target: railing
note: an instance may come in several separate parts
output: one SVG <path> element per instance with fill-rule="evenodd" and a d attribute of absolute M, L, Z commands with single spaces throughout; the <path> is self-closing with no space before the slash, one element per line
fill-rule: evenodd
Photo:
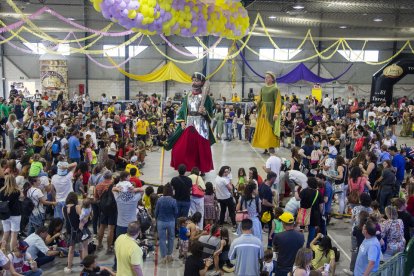
<path fill-rule="evenodd" d="M 414 267 L 414 237 L 409 242 L 404 252 L 401 252 L 395 255 L 386 262 L 380 266 L 377 272 L 370 274 L 376 276 L 385 276 L 394 275 L 409 276 L 412 274 Z"/>

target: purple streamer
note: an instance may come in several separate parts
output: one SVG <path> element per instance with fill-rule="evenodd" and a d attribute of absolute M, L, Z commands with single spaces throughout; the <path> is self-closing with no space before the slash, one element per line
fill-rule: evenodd
<path fill-rule="evenodd" d="M 305 80 L 309 82 L 316 83 L 325 83 L 334 81 L 340 78 L 344 75 L 350 70 L 353 65 L 352 64 L 342 73 L 338 76 L 334 78 L 329 79 L 320 77 L 314 73 L 302 63 L 301 63 L 292 70 L 292 71 L 284 75 L 277 78 L 276 81 L 279 83 L 295 83 L 301 80 Z M 243 61 L 254 74 L 263 79 L 266 78 L 265 77 L 256 72 L 251 66 L 245 58 L 241 51 L 239 53 Z M 239 47 L 236 42 L 236 46 L 239 50 Z"/>
<path fill-rule="evenodd" d="M 99 30 L 95 30 L 84 26 L 70 20 L 65 17 L 52 9 L 48 7 L 42 7 L 42 8 L 38 10 L 32 14 L 27 17 L 30 19 L 34 19 L 43 14 L 47 12 L 48 13 L 54 16 L 64 22 L 70 25 L 91 33 L 97 34 L 105 36 L 115 37 L 128 35 L 134 33 L 134 32 L 130 30 L 122 32 L 113 32 L 115 33 L 107 32 L 103 32 Z M 10 31 L 20 27 L 26 23 L 27 22 L 23 19 L 4 27 L 0 28 L 0 33 L 2 33 Z"/>
<path fill-rule="evenodd" d="M 172 49 L 181 54 L 185 56 L 192 57 L 194 57 L 194 55 L 190 53 L 185 53 L 187 52 L 182 51 L 179 49 L 171 42 L 162 34 L 160 36 Z M 220 37 L 212 46 L 209 50 L 205 50 L 202 54 L 203 56 L 207 54 L 210 50 L 216 48 L 219 43 L 221 42 L 222 38 Z"/>

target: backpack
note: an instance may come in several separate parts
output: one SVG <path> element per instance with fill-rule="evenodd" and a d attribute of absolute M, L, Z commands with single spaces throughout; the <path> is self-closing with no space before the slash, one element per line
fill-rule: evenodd
<path fill-rule="evenodd" d="M 116 201 L 113 193 L 112 190 L 113 185 L 110 185 L 108 189 L 102 193 L 99 204 L 100 210 L 105 214 L 107 214 L 113 212 L 116 207 Z"/>
<path fill-rule="evenodd" d="M 21 208 L 22 216 L 29 217 L 34 209 L 35 207 L 34 203 L 33 202 L 29 197 L 30 196 L 26 195 L 21 203 Z M 35 189 L 32 193 L 33 196 Z"/>
<path fill-rule="evenodd" d="M 141 231 L 144 232 L 148 230 L 151 226 L 152 222 L 152 220 L 148 213 L 148 211 L 143 207 L 138 207 L 137 219 L 140 223 Z"/>
<path fill-rule="evenodd" d="M 6 220 L 10 218 L 11 214 L 10 215 L 9 201 L 2 201 L 1 199 L 0 204 L 0 220 Z"/>
<path fill-rule="evenodd" d="M 60 153 L 61 151 L 61 141 L 62 139 L 57 140 L 56 138 L 52 145 L 51 150 L 52 154 L 56 155 Z"/>
<path fill-rule="evenodd" d="M 354 153 L 358 153 L 362 151 L 364 144 L 365 138 L 363 137 L 359 137 L 361 138 L 358 138 L 355 144 L 354 149 Z"/>

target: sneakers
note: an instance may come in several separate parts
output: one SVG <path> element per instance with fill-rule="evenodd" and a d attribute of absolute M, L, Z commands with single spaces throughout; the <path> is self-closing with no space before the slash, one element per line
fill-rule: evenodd
<path fill-rule="evenodd" d="M 343 273 L 347 275 L 353 276 L 353 272 L 347 269 L 343 269 Z"/>
<path fill-rule="evenodd" d="M 64 268 L 64 273 L 67 274 L 68 274 L 72 273 L 72 269 L 71 269 L 67 267 Z"/>

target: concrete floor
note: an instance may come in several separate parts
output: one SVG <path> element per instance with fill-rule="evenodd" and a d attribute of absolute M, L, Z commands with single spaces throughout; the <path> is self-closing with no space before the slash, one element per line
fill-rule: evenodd
<path fill-rule="evenodd" d="M 266 161 L 266 156 L 262 155 L 260 150 L 252 148 L 249 143 L 242 141 L 234 140 L 231 142 L 220 141 L 212 147 L 215 170 L 206 175 L 206 181 L 213 181 L 219 168 L 224 165 L 228 165 L 232 168 L 233 176 L 237 176 L 237 171 L 241 166 L 247 171 L 249 167 L 256 166 L 261 177 L 266 177 L 262 167 Z M 342 268 L 348 268 L 350 260 L 350 233 L 351 229 L 350 223 L 346 220 L 340 220 L 332 219 L 331 223 L 328 227 L 328 232 L 333 242 L 333 246 L 337 246 L 341 253 L 341 257 L 336 270 L 336 275 L 343 275 Z M 184 267 L 181 261 L 175 261 L 169 265 L 155 265 L 154 256 L 149 256 L 144 265 L 144 275 L 178 276 L 183 274 Z M 141 177 L 145 182 L 157 184 L 161 183 L 160 165 L 161 163 L 161 150 L 148 153 L 146 160 L 146 164 L 143 170 L 144 175 Z M 54 263 L 44 268 L 45 272 L 44 275 L 62 275 L 65 265 L 66 259 L 57 259 Z M 167 183 L 171 178 L 177 174 L 170 166 L 170 152 L 165 152 L 164 165 L 164 170 L 162 176 L 163 180 L 163 184 Z M 97 255 L 99 264 L 111 267 L 113 263 L 113 256 L 107 256 L 103 251 Z M 78 275 L 81 270 L 79 258 L 75 258 L 73 275 Z M 282 148 L 276 153 L 281 157 L 286 157 L 290 156 L 290 150 Z M 412 138 L 401 138 L 399 143 L 410 145 L 414 145 Z M 173 255 L 178 258 L 178 251 Z M 333 206 L 334 211 L 338 206 Z M 232 239 L 237 237 L 233 234 Z"/>

